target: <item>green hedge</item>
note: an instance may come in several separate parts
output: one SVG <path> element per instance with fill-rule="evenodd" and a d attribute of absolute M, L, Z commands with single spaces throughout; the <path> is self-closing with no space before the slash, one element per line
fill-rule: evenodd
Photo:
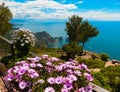
<path fill-rule="evenodd" d="M 84 58 L 83 60 L 79 58 L 78 61 L 82 63 L 85 63 L 88 67 L 89 68 L 103 68 L 105 64 L 105 62 L 101 60 L 93 59 L 85 60 Z"/>
<path fill-rule="evenodd" d="M 116 66 L 112 67 L 113 66 L 109 67 L 108 67 L 101 69 L 101 72 L 95 73 L 93 73 L 94 81 L 94 83 L 104 88 L 109 90 L 111 92 L 120 92 L 120 66 Z"/>

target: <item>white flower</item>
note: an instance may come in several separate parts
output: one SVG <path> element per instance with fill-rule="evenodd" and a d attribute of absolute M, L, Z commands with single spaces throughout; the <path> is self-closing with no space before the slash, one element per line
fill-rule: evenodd
<path fill-rule="evenodd" d="M 25 43 L 29 43 L 29 41 L 25 40 Z"/>
<path fill-rule="evenodd" d="M 31 38 L 29 37 L 25 38 L 29 40 Z"/>
<path fill-rule="evenodd" d="M 26 44 L 22 43 L 21 46 L 24 46 Z"/>
<path fill-rule="evenodd" d="M 23 36 L 26 37 L 25 33 Z"/>
<path fill-rule="evenodd" d="M 22 38 L 20 41 L 21 42 L 23 42 Z"/>

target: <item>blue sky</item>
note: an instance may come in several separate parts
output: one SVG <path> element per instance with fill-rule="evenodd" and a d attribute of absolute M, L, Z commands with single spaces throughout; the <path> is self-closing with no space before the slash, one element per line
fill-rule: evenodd
<path fill-rule="evenodd" d="M 120 20 L 120 0 L 0 0 L 1 1 L 0 4 L 3 2 L 10 8 L 14 16 L 14 18 L 18 18 L 37 19 L 66 19 L 71 16 L 75 14 L 76 15 L 80 16 L 86 19 L 95 20 Z"/>

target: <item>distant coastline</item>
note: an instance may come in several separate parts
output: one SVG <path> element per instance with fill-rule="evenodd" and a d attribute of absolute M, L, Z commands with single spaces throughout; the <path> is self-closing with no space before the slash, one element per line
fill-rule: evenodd
<path fill-rule="evenodd" d="M 100 33 L 97 37 L 90 39 L 91 40 L 87 42 L 85 46 L 85 50 L 88 50 L 93 52 L 102 53 L 106 53 L 110 55 L 111 59 L 116 59 L 120 60 L 120 42 L 119 44 L 120 40 L 119 41 L 120 37 L 120 29 L 119 24 L 120 26 L 120 21 L 90 21 L 91 24 L 98 29 Z M 60 35 L 63 39 L 63 42 L 61 42 L 53 45 L 56 47 L 60 47 L 67 42 L 65 40 L 67 37 L 66 33 L 64 29 L 65 29 L 65 24 L 66 20 L 60 20 L 56 21 L 52 20 L 46 20 L 42 21 L 38 20 L 22 19 L 23 20 L 19 19 L 20 20 L 15 19 L 15 20 L 10 21 L 18 26 L 14 26 L 17 27 L 21 28 L 30 29 L 32 32 L 37 33 L 35 32 L 40 32 L 44 30 L 48 33 L 53 37 L 60 37 Z M 56 45 L 58 46 L 55 46 Z"/>

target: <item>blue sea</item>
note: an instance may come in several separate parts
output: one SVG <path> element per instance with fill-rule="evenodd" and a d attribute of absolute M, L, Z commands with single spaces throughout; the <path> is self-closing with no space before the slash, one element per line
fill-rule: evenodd
<path fill-rule="evenodd" d="M 120 21 L 89 21 L 90 24 L 98 29 L 99 33 L 100 34 L 96 37 L 90 39 L 85 45 L 85 50 L 88 50 L 94 52 L 101 53 L 105 53 L 109 54 L 111 59 L 116 59 L 120 60 Z M 47 21 L 43 20 L 35 20 L 25 19 L 27 20 L 19 19 L 15 19 L 11 21 L 13 22 L 12 23 L 16 24 L 15 25 L 15 27 L 20 28 L 30 29 L 31 31 L 35 33 L 36 32 L 45 31 L 50 34 L 50 35 L 54 37 L 58 37 L 62 36 L 64 40 L 65 41 L 52 45 L 55 47 L 63 47 L 61 46 L 67 42 L 65 40 L 67 37 L 65 30 L 65 26 L 66 20 L 48 20 L 50 21 L 46 20 Z"/>

